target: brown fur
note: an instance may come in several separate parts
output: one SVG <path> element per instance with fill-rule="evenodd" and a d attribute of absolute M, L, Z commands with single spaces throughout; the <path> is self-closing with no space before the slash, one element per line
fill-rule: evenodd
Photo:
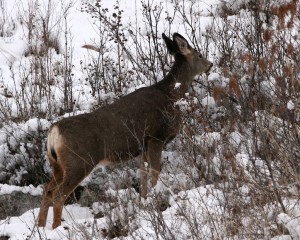
<path fill-rule="evenodd" d="M 75 188 L 92 170 L 98 164 L 118 163 L 142 154 L 141 171 L 141 196 L 145 197 L 147 193 L 147 184 L 148 174 L 152 177 L 151 182 L 153 187 L 156 184 L 160 169 L 160 163 L 161 153 L 164 145 L 175 137 L 179 130 L 181 121 L 179 108 L 174 107 L 176 101 L 184 96 L 191 84 L 195 75 L 208 71 L 213 64 L 201 56 L 195 49 L 191 48 L 185 39 L 180 35 L 175 33 L 172 40 L 163 34 L 163 38 L 169 51 L 175 58 L 175 63 L 167 76 L 161 81 L 154 85 L 142 88 L 116 101 L 110 105 L 102 107 L 93 112 L 64 119 L 52 125 L 48 138 L 48 154 L 50 163 L 53 169 L 53 179 L 46 185 L 40 211 L 38 225 L 45 227 L 49 205 L 54 204 L 54 212 L 53 229 L 61 224 L 62 209 L 66 198 Z M 180 87 L 175 89 L 174 87 L 177 82 L 181 83 Z M 143 163 L 148 161 L 148 169 Z"/>

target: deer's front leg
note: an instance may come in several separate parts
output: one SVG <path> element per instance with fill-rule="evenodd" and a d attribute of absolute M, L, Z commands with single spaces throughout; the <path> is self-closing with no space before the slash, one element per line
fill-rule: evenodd
<path fill-rule="evenodd" d="M 143 153 L 143 155 L 140 161 L 140 196 L 144 198 L 145 198 L 147 194 L 147 190 L 148 174 L 148 162 L 146 154 L 147 153 Z"/>
<path fill-rule="evenodd" d="M 153 187 L 156 185 L 160 171 L 160 165 L 162 149 L 164 144 L 163 142 L 153 138 L 150 138 L 147 142 L 147 148 L 146 152 L 143 156 L 141 164 L 141 197 L 146 197 L 148 189 L 147 188 L 148 174 L 150 175 L 151 179 L 151 186 Z"/>

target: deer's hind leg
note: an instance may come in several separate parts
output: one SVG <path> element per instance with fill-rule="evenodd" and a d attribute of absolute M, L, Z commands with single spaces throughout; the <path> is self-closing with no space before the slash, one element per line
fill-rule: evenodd
<path fill-rule="evenodd" d="M 65 156 L 64 162 L 67 163 L 64 167 L 64 175 L 63 180 L 59 187 L 55 190 L 53 198 L 53 222 L 52 227 L 53 229 L 61 225 L 63 207 L 65 202 L 67 198 L 74 190 L 80 183 L 92 170 L 94 166 L 90 163 L 86 162 L 82 157 L 72 155 Z"/>
<path fill-rule="evenodd" d="M 53 204 L 53 193 L 57 190 L 58 186 L 62 183 L 63 179 L 63 170 L 61 166 L 56 162 L 53 162 L 52 166 L 53 174 L 52 178 L 49 183 L 45 185 L 41 204 L 38 219 L 38 226 L 43 228 L 46 224 L 46 222 L 48 214 L 49 207 Z"/>
<path fill-rule="evenodd" d="M 162 149 L 163 149 L 164 142 L 161 141 L 153 138 L 149 138 L 147 142 L 147 147 L 146 152 L 143 156 L 141 163 L 140 169 L 141 173 L 141 197 L 146 197 L 148 190 L 147 186 L 148 180 L 148 174 L 151 178 L 151 186 L 154 187 L 157 183 L 158 178 L 160 171 L 160 166 Z"/>

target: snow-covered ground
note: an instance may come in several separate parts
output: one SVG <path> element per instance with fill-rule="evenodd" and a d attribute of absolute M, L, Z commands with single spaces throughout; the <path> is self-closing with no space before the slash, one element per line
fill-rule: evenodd
<path fill-rule="evenodd" d="M 32 209 L 17 217 L 9 217 L 0 221 L 0 235 L 12 240 L 35 239 L 103 239 L 111 237 L 107 232 L 114 231 L 112 226 L 119 224 L 116 229 L 123 228 L 124 234 L 116 239 L 237 239 L 237 233 L 229 229 L 250 228 L 253 219 L 242 214 L 243 210 L 227 207 L 228 198 L 236 198 L 225 191 L 228 183 L 208 184 L 202 186 L 193 179 L 200 179 L 197 169 L 193 169 L 188 174 L 184 170 L 184 166 L 189 164 L 172 145 L 163 152 L 163 164 L 159 182 L 146 200 L 139 201 L 136 192 L 112 187 L 107 189 L 105 194 L 115 199 L 113 206 L 108 203 L 95 202 L 91 208 L 83 207 L 78 204 L 68 205 L 63 209 L 63 225 L 52 231 L 52 208 L 50 208 L 46 228 L 37 228 L 36 221 L 39 209 Z M 29 12 L 27 1 L 0 0 L 4 4 L 8 19 L 17 24 L 9 35 L 0 38 L 0 96 L 4 106 L 10 106 L 9 112 L 16 122 L 0 122 L 0 158 L 0 181 L 8 176 L 7 172 L 15 168 L 17 164 L 11 162 L 13 158 L 31 159 L 26 150 L 32 146 L 35 138 L 40 131 L 46 131 L 53 120 L 35 118 L 19 122 L 17 118 L 23 109 L 8 95 L 17 93 L 22 86 L 21 66 L 30 66 L 24 54 L 29 44 L 20 12 Z M 72 59 L 72 71 L 75 76 L 73 86 L 77 109 L 72 114 L 90 111 L 96 102 L 84 80 L 86 76 L 81 63 L 92 57 L 94 53 L 81 47 L 86 44 L 98 43 L 99 33 L 94 24 L 90 14 L 81 11 L 82 2 L 73 0 L 65 22 L 70 35 L 64 34 L 64 25 L 55 25 L 53 31 L 60 31 L 59 40 L 63 46 L 66 36 L 71 39 Z M 278 203 L 265 203 L 264 212 L 259 212 L 260 208 L 250 210 L 258 223 L 270 222 L 270 225 L 261 226 L 256 238 L 279 240 L 300 239 L 300 206 L 297 199 L 285 197 L 280 200 L 285 207 L 285 211 L 279 211 Z M 225 1 L 234 11 L 240 4 L 248 1 L 197 0 L 199 1 L 178 1 L 186 4 L 183 9 L 189 9 L 189 4 L 193 4 L 193 12 L 186 15 L 200 18 L 199 33 L 206 34 L 206 30 L 215 20 L 212 16 Z M 124 26 L 139 26 L 143 35 L 147 36 L 147 30 L 144 26 L 141 1 L 119 0 L 119 6 L 123 11 L 122 18 Z M 266 162 L 259 158 L 252 159 L 246 149 L 242 149 L 235 157 L 237 166 L 245 171 L 251 183 L 254 170 L 271 181 L 270 173 Z M 12 185 L 0 184 L 0 195 L 7 194 L 16 191 L 38 195 L 42 195 L 42 185 L 35 187 L 31 186 L 21 187 L 17 186 L 26 170 L 21 167 L 9 181 Z M 224 136 L 219 132 L 208 132 L 193 137 L 192 141 L 196 144 L 212 149 L 221 142 Z M 159 34 L 167 30 L 172 33 L 177 32 L 185 36 L 189 30 L 183 23 L 184 19 L 176 15 L 169 30 L 165 20 L 158 21 Z M 63 94 L 58 86 L 53 89 L 53 99 L 39 99 L 40 109 L 47 109 L 50 101 L 56 101 L 58 108 L 62 105 Z M 250 189 L 247 185 L 237 185 L 237 192 L 242 205 L 250 204 L 254 189 Z M 195 88 L 200 94 L 200 105 L 209 109 L 215 106 L 216 102 L 213 96 L 196 86 Z M 233 131 L 227 136 L 231 145 L 238 148 L 249 141 L 238 132 Z M 167 15 L 172 16 L 174 1 L 157 1 L 151 3 L 160 5 Z M 211 159 L 204 160 L 211 163 L 213 171 L 221 174 L 222 162 L 216 153 Z M 226 85 L 230 81 L 216 70 L 206 80 L 211 83 L 219 81 Z M 56 16 L 52 16 L 53 21 L 57 20 L 68 3 L 60 1 L 54 1 Z M 113 12 L 117 3 L 115 0 L 102 0 L 101 5 Z M 217 50 L 210 44 L 208 58 L 212 61 L 216 58 Z M 162 211 L 156 210 L 157 201 L 166 201 L 166 208 Z M 52 61 L 63 62 L 64 54 L 53 54 Z M 230 221 L 235 210 L 241 212 L 240 219 Z M 117 96 L 108 92 L 100 97 L 110 100 Z M 144 85 L 129 86 L 125 94 Z M 288 109 L 295 109 L 295 104 L 291 99 L 288 103 Z M 15 156 L 8 156 L 8 152 L 17 147 Z M 48 1 L 36 1 L 42 6 L 47 6 Z M 167 199 L 157 199 L 158 193 L 165 195 Z M 95 213 L 103 212 L 104 216 L 94 218 Z M 252 235 L 243 234 L 243 239 L 250 239 Z M 119 177 L 117 170 L 110 180 Z M 189 105 L 187 101 L 183 100 L 178 104 Z M 44 167 L 50 172 L 47 162 Z M 28 132 L 32 136 L 28 141 Z M 45 148 L 45 141 L 40 145 Z M 293 31 L 299 31 L 296 26 Z M 290 192 L 297 191 L 290 188 Z M 65 113 L 65 117 L 71 114 Z M 278 227 L 281 231 L 276 232 Z"/>

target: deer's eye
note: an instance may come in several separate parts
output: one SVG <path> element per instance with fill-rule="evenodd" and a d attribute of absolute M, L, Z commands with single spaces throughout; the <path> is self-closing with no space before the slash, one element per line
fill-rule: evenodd
<path fill-rule="evenodd" d="M 199 54 L 199 58 L 202 58 L 203 57 L 201 53 Z"/>

